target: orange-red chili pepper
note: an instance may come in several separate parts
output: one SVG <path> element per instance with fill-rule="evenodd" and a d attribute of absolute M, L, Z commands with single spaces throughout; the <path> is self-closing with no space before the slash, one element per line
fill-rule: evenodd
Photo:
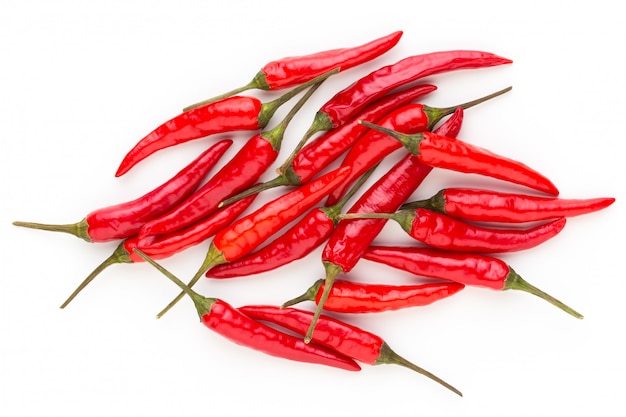
<path fill-rule="evenodd" d="M 292 56 L 283 58 L 267 63 L 254 77 L 249 83 L 220 95 L 186 107 L 184 111 L 252 89 L 269 90 L 277 90 L 295 86 L 308 81 L 335 68 L 339 68 L 343 71 L 369 61 L 383 54 L 395 46 L 399 41 L 403 33 L 402 31 L 397 31 L 359 46 L 329 50 L 301 56 Z"/>

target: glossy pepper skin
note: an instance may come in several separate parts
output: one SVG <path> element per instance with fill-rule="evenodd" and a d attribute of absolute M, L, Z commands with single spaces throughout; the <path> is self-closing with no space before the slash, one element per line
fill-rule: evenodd
<path fill-rule="evenodd" d="M 146 222 L 167 212 L 193 193 L 230 146 L 233 142 L 229 140 L 223 140 L 218 142 L 205 151 L 168 181 L 150 192 L 134 200 L 95 210 L 89 213 L 81 222 L 65 225 L 51 225 L 23 222 L 13 222 L 17 226 L 68 233 L 90 242 L 103 242 L 128 238 L 136 234 Z"/>
<path fill-rule="evenodd" d="M 277 90 L 295 86 L 306 82 L 335 68 L 339 68 L 344 71 L 373 59 L 383 54 L 395 46 L 402 36 L 403 31 L 397 31 L 358 46 L 328 50 L 301 56 L 291 56 L 272 61 L 263 66 L 249 83 L 223 94 L 187 107 L 184 111 L 252 89 L 271 90 Z"/>

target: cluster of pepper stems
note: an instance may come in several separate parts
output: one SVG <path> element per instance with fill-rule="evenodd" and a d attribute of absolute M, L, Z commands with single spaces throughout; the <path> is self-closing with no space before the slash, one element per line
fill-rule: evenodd
<path fill-rule="evenodd" d="M 362 45 L 285 58 L 266 64 L 247 85 L 188 107 L 140 140 L 124 157 L 115 176 L 121 176 L 150 155 L 171 146 L 220 133 L 239 131 L 255 132 L 215 174 L 211 171 L 234 141 L 226 139 L 217 140 L 167 182 L 135 200 L 92 211 L 79 223 L 59 225 L 13 222 L 18 226 L 71 233 L 89 242 L 121 241 L 116 250 L 81 283 L 62 305 L 62 309 L 103 270 L 112 264 L 148 261 L 181 288 L 180 294 L 157 315 L 161 316 L 186 294 L 192 299 L 204 325 L 235 342 L 278 357 L 358 371 L 360 364 L 398 364 L 421 373 L 461 396 L 460 390 L 394 352 L 382 338 L 331 314 L 371 313 L 426 305 L 456 294 L 467 285 L 499 290 L 516 289 L 537 295 L 578 319 L 583 315 L 527 282 L 495 254 L 530 249 L 557 235 L 565 227 L 566 218 L 598 211 L 614 203 L 614 198 L 563 199 L 550 179 L 521 162 L 494 153 L 458 139 L 465 109 L 507 92 L 510 87 L 467 103 L 437 109 L 417 101 L 438 88 L 420 80 L 448 71 L 474 69 L 510 64 L 511 60 L 485 51 L 453 50 L 414 55 L 375 70 L 352 83 L 321 106 L 309 128 L 270 181 L 260 181 L 277 160 L 285 131 L 293 117 L 326 78 L 381 56 L 400 42 L 401 30 Z M 321 261 L 326 274 L 301 295 L 279 306 L 252 305 L 236 308 L 221 299 L 204 297 L 190 288 L 202 277 L 225 279 L 263 273 L 302 258 L 324 244 Z M 407 201 L 433 168 L 484 175 L 524 187 L 533 192 L 513 193 L 471 188 L 445 188 L 426 200 Z M 428 279 L 415 285 L 370 284 L 350 279 L 349 273 L 361 259 L 383 264 Z M 208 253 L 194 277 L 186 284 L 156 262 L 210 239 Z M 396 221 L 418 244 L 405 246 L 380 246 L 373 242 L 388 220 Z M 404 147 L 407 154 L 367 189 L 359 192 L 384 157 Z M 250 207 L 260 191 L 276 187 L 287 187 L 285 192 L 256 209 Z M 278 108 L 300 94 L 304 93 L 282 121 L 271 129 L 265 129 Z M 268 103 L 242 93 L 251 89 L 288 91 Z M 291 306 L 306 300 L 317 303 L 314 312 Z M 329 171 L 326 167 L 343 157 L 337 168 Z M 344 206 L 359 194 L 355 202 L 344 212 Z"/>

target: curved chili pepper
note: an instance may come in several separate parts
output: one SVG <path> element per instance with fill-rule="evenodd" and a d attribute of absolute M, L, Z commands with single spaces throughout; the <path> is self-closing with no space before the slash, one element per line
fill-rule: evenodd
<path fill-rule="evenodd" d="M 399 355 L 380 337 L 372 333 L 329 316 L 322 315 L 318 318 L 317 329 L 313 341 L 321 345 L 326 346 L 346 356 L 370 365 L 393 364 L 402 366 L 421 374 L 442 385 L 458 395 L 463 396 L 460 391 L 440 378 L 416 365 Z M 304 334 L 312 321 L 313 313 L 295 308 L 283 308 L 274 306 L 252 305 L 240 307 L 239 311 L 256 320 L 265 321 L 279 325 L 298 334 Z"/>
<path fill-rule="evenodd" d="M 349 174 L 349 168 L 342 168 L 330 172 L 314 181 L 297 188 L 270 201 L 255 211 L 241 218 L 218 232 L 212 242 L 201 266 L 188 285 L 192 287 L 204 273 L 214 266 L 236 260 L 252 252 L 272 235 L 318 203 Z M 164 314 L 184 296 L 182 292 L 156 316 L 160 317 Z"/>
<path fill-rule="evenodd" d="M 310 327 L 305 337 L 305 341 L 310 341 L 318 318 L 329 295 L 334 281 L 337 275 L 343 272 L 349 272 L 356 264 L 364 252 L 385 225 L 387 219 L 355 219 L 341 221 L 331 234 L 322 252 L 322 260 L 325 270 L 325 289 L 320 298 Z M 419 162 L 415 156 L 408 154 L 383 176 L 358 199 L 347 212 L 351 213 L 363 211 L 376 212 L 395 211 L 414 191 L 430 172 L 432 168 Z M 437 129 L 454 136 L 459 132 L 464 114 L 463 108 L 458 108 L 448 120 Z"/>
<path fill-rule="evenodd" d="M 323 346 L 305 344 L 300 338 L 288 334 L 258 322 L 251 318 L 221 299 L 204 297 L 191 289 L 168 271 L 139 250 L 134 250 L 142 257 L 184 291 L 192 300 L 202 323 L 210 329 L 236 343 L 270 355 L 291 360 L 324 365 L 351 371 L 360 371 L 360 366 L 352 359 Z"/>
<path fill-rule="evenodd" d="M 556 196 L 559 192 L 555 185 L 547 178 L 535 170 L 518 161 L 499 155 L 457 139 L 444 136 L 429 132 L 425 132 L 408 135 L 364 121 L 361 122 L 365 125 L 384 133 L 396 139 L 425 164 L 440 168 L 448 169 L 459 172 L 479 174 L 521 185 L 549 194 Z"/>
<path fill-rule="evenodd" d="M 336 280 L 326 301 L 323 308 L 327 311 L 342 313 L 370 313 L 402 309 L 408 307 L 425 306 L 455 294 L 464 288 L 464 284 L 453 281 L 425 283 L 413 285 L 389 285 L 362 283 L 343 280 Z M 324 279 L 320 279 L 301 295 L 282 304 L 281 309 L 305 301 L 319 302 L 324 289 Z"/>
<path fill-rule="evenodd" d="M 398 149 L 402 148 L 402 144 L 396 139 L 376 130 L 372 130 L 361 137 L 347 153 L 342 162 L 342 166 L 351 166 L 352 172 L 351 177 L 330 194 L 326 204 L 333 205 L 345 192 L 353 180 L 379 162 L 386 156 Z M 458 108 L 467 109 L 510 91 L 511 86 L 483 97 L 453 107 L 443 108 L 435 108 L 420 104 L 409 104 L 394 111 L 379 122 L 381 126 L 408 134 L 429 131 L 444 117 L 450 114 Z"/>
<path fill-rule="evenodd" d="M 413 238 L 432 247 L 454 251 L 467 252 L 498 253 L 518 251 L 529 249 L 543 243 L 558 234 L 565 227 L 566 218 L 561 218 L 527 229 L 500 229 L 483 227 L 464 222 L 446 215 L 422 208 L 412 210 L 403 210 L 393 213 L 374 213 L 364 214 L 354 213 L 339 215 L 338 219 L 352 219 L 367 218 L 390 219 L 398 222 L 405 231 Z"/>
<path fill-rule="evenodd" d="M 253 202 L 256 196 L 250 196 L 229 206 L 222 208 L 209 217 L 174 234 L 160 236 L 149 239 L 141 239 L 137 236 L 130 237 L 123 240 L 109 257 L 107 258 L 90 273 L 79 285 L 60 307 L 64 308 L 88 285 L 104 270 L 113 264 L 144 262 L 143 258 L 135 253 L 133 249 L 139 249 L 154 259 L 164 259 L 204 241 L 214 235 L 217 231 L 231 223 Z"/>
<path fill-rule="evenodd" d="M 534 196 L 480 189 L 460 188 L 447 188 L 441 190 L 430 198 L 404 204 L 400 209 L 409 209 L 424 208 L 435 211 L 468 221 L 483 221 L 516 223 L 538 221 L 564 217 L 571 217 L 591 213 L 606 208 L 614 202 L 615 198 L 608 197 L 584 199 L 568 199 Z"/>
<path fill-rule="evenodd" d="M 81 221 L 73 224 L 55 225 L 25 222 L 14 222 L 13 225 L 43 230 L 68 233 L 76 236 L 88 242 L 102 242 L 126 238 L 136 234 L 144 223 L 167 212 L 190 195 L 201 183 L 208 173 L 230 146 L 233 142 L 229 140 L 222 140 L 209 148 L 164 184 L 134 200 L 98 209 L 91 212 Z"/>
<path fill-rule="evenodd" d="M 357 121 L 361 119 L 377 121 L 395 109 L 409 103 L 417 98 L 436 90 L 436 86 L 428 84 L 415 86 L 379 99 L 367 107 L 353 119 L 349 122 L 339 127 L 330 130 L 309 143 L 298 151 L 293 153 L 288 159 L 293 159 L 284 172 L 273 179 L 244 191 L 224 201 L 223 204 L 229 204 L 248 195 L 256 193 L 279 186 L 297 186 L 308 182 L 348 149 L 362 136 L 368 132 L 367 128 Z"/>
<path fill-rule="evenodd" d="M 314 133 L 340 126 L 348 121 L 368 104 L 396 88 L 429 76 L 455 70 L 484 68 L 513 63 L 510 59 L 504 58 L 488 52 L 465 50 L 452 50 L 435 52 L 407 57 L 393 64 L 378 69 L 363 77 L 338 93 L 325 103 L 316 114 L 311 125 L 298 144 L 296 150 L 302 147 Z M 279 169 L 279 173 L 284 173 L 291 162 L 287 160 Z"/>
<path fill-rule="evenodd" d="M 252 89 L 269 90 L 277 90 L 298 85 L 335 68 L 339 68 L 343 71 L 371 60 L 383 54 L 395 46 L 399 41 L 403 33 L 402 31 L 397 31 L 359 46 L 324 51 L 302 56 L 292 56 L 269 62 L 261 69 L 249 83 L 223 94 L 186 107 L 184 111 Z"/>
<path fill-rule="evenodd" d="M 454 252 L 429 248 L 393 246 L 371 246 L 363 255 L 364 259 L 387 265 L 416 275 L 433 278 L 450 280 L 470 286 L 482 287 L 500 291 L 512 289 L 524 291 L 537 296 L 545 300 L 576 318 L 583 319 L 582 315 L 551 296 L 533 286 L 527 282 L 502 260 L 485 255 Z"/>
<path fill-rule="evenodd" d="M 311 87 L 295 105 L 278 125 L 269 131 L 262 132 L 251 137 L 231 160 L 196 192 L 173 210 L 158 218 L 146 223 L 139 232 L 141 237 L 171 233 L 190 225 L 217 210 L 222 200 L 251 186 L 271 165 L 277 159 L 285 132 L 290 122 L 296 114 L 321 84 L 317 83 Z"/>
<path fill-rule="evenodd" d="M 265 103 L 254 97 L 242 96 L 235 96 L 207 104 L 182 113 L 161 125 L 139 141 L 127 154 L 122 161 L 115 175 L 119 177 L 127 172 L 135 165 L 155 152 L 172 146 L 208 136 L 213 134 L 239 131 L 263 129 L 280 106 L 304 90 L 324 80 L 338 71 L 334 70 L 315 78 L 308 82 L 291 90 L 275 100 Z"/>

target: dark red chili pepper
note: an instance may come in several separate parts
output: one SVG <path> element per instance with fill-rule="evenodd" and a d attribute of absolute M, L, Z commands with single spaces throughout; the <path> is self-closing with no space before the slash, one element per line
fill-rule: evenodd
<path fill-rule="evenodd" d="M 200 268 L 188 285 L 193 286 L 201 276 L 213 266 L 237 260 L 250 253 L 275 233 L 313 207 L 322 199 L 349 174 L 349 168 L 342 168 L 330 172 L 319 178 L 278 197 L 270 201 L 255 211 L 239 219 L 217 233 Z M 185 293 L 181 293 L 167 306 L 158 314 L 159 318 L 181 299 Z"/>
<path fill-rule="evenodd" d="M 323 310 L 341 313 L 370 313 L 401 309 L 409 307 L 425 306 L 453 295 L 465 287 L 464 284 L 452 281 L 423 283 L 412 285 L 388 285 L 364 283 L 341 280 L 336 280 L 333 284 L 331 291 L 324 305 Z M 319 279 L 305 293 L 282 304 L 281 309 L 305 301 L 319 302 L 324 289 L 324 279 Z"/>
<path fill-rule="evenodd" d="M 582 315 L 574 310 L 523 280 L 510 266 L 500 259 L 485 255 L 462 253 L 420 247 L 384 246 L 371 246 L 363 255 L 364 259 L 384 264 L 417 275 L 433 278 L 450 280 L 470 286 L 484 287 L 499 291 L 511 289 L 525 291 L 545 300 L 576 318 L 583 319 Z"/>
<path fill-rule="evenodd" d="M 561 218 L 527 229 L 503 229 L 482 227 L 453 218 L 446 215 L 422 208 L 412 210 L 403 210 L 393 213 L 374 213 L 364 214 L 354 213 L 339 215 L 338 219 L 378 218 L 391 219 L 399 223 L 404 230 L 413 238 L 432 247 L 454 251 L 465 252 L 498 253 L 518 251 L 529 249 L 543 243 L 558 234 L 565 227 L 566 218 Z"/>
<path fill-rule="evenodd" d="M 136 252 L 183 290 L 193 301 L 201 321 L 205 326 L 232 341 L 236 343 L 270 355 L 296 361 L 325 365 L 351 371 L 360 371 L 360 366 L 352 359 L 323 346 L 306 344 L 299 338 L 263 324 L 244 314 L 224 301 L 216 298 L 206 298 L 191 289 L 172 274 L 140 251 L 136 249 Z"/>
<path fill-rule="evenodd" d="M 135 165 L 157 151 L 179 144 L 214 134 L 236 131 L 256 130 L 264 128 L 280 106 L 304 90 L 324 80 L 337 71 L 329 72 L 295 88 L 276 99 L 263 104 L 258 98 L 243 96 L 234 96 L 187 111 L 162 124 L 138 142 L 125 156 L 116 173 L 116 177 L 123 175 Z"/>
<path fill-rule="evenodd" d="M 318 319 L 317 328 L 313 341 L 321 345 L 326 346 L 346 356 L 370 365 L 393 364 L 400 365 L 423 375 L 442 385 L 458 395 L 463 396 L 460 391 L 440 378 L 416 365 L 399 355 L 380 337 L 372 333 L 329 316 L 321 315 Z M 239 311 L 256 320 L 265 321 L 279 325 L 298 334 L 304 334 L 312 323 L 313 313 L 293 308 L 282 308 L 274 306 L 240 306 Z"/>
<path fill-rule="evenodd" d="M 533 169 L 518 161 L 498 155 L 484 149 L 457 139 L 430 132 L 425 132 L 408 135 L 364 121 L 362 123 L 367 126 L 389 135 L 401 142 L 412 154 L 417 156 L 423 163 L 435 167 L 453 170 L 458 172 L 479 174 L 521 185 L 556 196 L 559 192 L 555 185 L 547 178 Z"/>
<path fill-rule="evenodd" d="M 538 221 L 564 217 L 572 217 L 598 211 L 607 207 L 614 202 L 615 198 L 566 199 L 550 197 L 534 196 L 480 189 L 460 188 L 447 188 L 441 190 L 430 198 L 404 204 L 400 209 L 408 209 L 425 208 L 468 221 L 483 221 L 516 223 Z"/>
<path fill-rule="evenodd" d="M 217 231 L 231 223 L 253 202 L 256 196 L 250 196 L 219 210 L 207 218 L 195 224 L 173 234 L 141 239 L 137 236 L 130 237 L 123 240 L 109 257 L 107 258 L 88 275 L 60 307 L 64 308 L 89 284 L 105 269 L 114 264 L 144 262 L 143 258 L 135 253 L 133 249 L 139 249 L 154 259 L 164 259 L 204 241 L 214 235 Z"/>
<path fill-rule="evenodd" d="M 190 225 L 217 210 L 222 200 L 250 187 L 272 164 L 277 159 L 285 132 L 291 120 L 320 85 L 318 82 L 310 88 L 277 126 L 268 131 L 257 134 L 251 137 L 231 160 L 215 175 L 189 198 L 168 213 L 145 224 L 139 233 L 141 237 L 171 233 Z"/>
<path fill-rule="evenodd" d="M 343 71 L 371 60 L 383 54 L 395 46 L 399 41 L 403 33 L 402 31 L 397 31 L 359 46 L 324 51 L 302 56 L 293 56 L 284 58 L 267 63 L 248 84 L 232 90 L 219 96 L 186 107 L 184 111 L 252 89 L 275 90 L 296 86 L 335 68 L 339 68 Z"/>
<path fill-rule="evenodd" d="M 310 127 L 304 135 L 296 149 L 301 148 L 312 135 L 318 132 L 335 128 L 347 122 L 363 109 L 366 105 L 396 88 L 418 80 L 424 77 L 454 70 L 483 68 L 513 63 L 510 59 L 504 58 L 488 52 L 463 50 L 455 50 L 451 51 L 442 51 L 418 55 L 408 57 L 391 65 L 382 67 L 363 77 L 338 93 L 325 103 L 316 114 Z M 281 173 L 285 171 L 291 161 L 287 160 L 279 169 Z"/>
<path fill-rule="evenodd" d="M 330 130 L 304 146 L 298 151 L 293 153 L 288 159 L 293 159 L 284 172 L 280 174 L 275 178 L 257 186 L 244 191 L 224 201 L 223 204 L 229 204 L 248 195 L 279 186 L 297 186 L 308 182 L 348 149 L 362 136 L 369 130 L 357 121 L 361 119 L 377 121 L 395 109 L 409 103 L 417 98 L 436 90 L 435 85 L 423 84 L 384 97 L 376 101 L 367 107 L 353 119 L 349 122 L 339 127 Z M 394 145 L 398 142 L 393 139 Z"/>
<path fill-rule="evenodd" d="M 402 148 L 402 144 L 396 139 L 376 130 L 372 130 L 360 138 L 347 153 L 342 162 L 342 166 L 351 166 L 352 170 L 351 177 L 330 194 L 326 204 L 333 205 L 345 192 L 353 180 L 379 162 L 386 156 L 398 149 Z M 408 134 L 429 131 L 444 117 L 450 114 L 459 107 L 465 109 L 479 104 L 510 91 L 511 86 L 489 95 L 465 103 L 457 106 L 445 108 L 435 108 L 420 104 L 410 104 L 397 109 L 378 123 L 383 127 Z"/>
<path fill-rule="evenodd" d="M 15 222 L 12 224 L 18 226 L 72 234 L 89 242 L 102 242 L 126 238 L 135 235 L 146 222 L 167 212 L 190 195 L 202 182 L 210 170 L 232 144 L 232 140 L 222 140 L 209 148 L 193 161 L 165 183 L 146 194 L 134 200 L 103 208 L 90 212 L 82 221 L 73 224 L 57 225 L 23 222 Z"/>

